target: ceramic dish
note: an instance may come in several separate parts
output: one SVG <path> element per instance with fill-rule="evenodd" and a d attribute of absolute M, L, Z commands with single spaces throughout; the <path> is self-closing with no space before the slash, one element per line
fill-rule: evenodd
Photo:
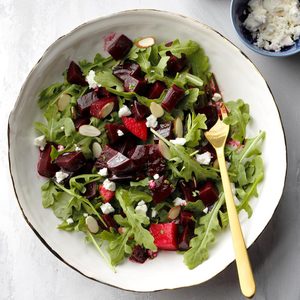
<path fill-rule="evenodd" d="M 194 20 L 168 12 L 149 10 L 134 10 L 120 13 L 88 22 L 77 28 L 51 45 L 29 75 L 21 91 L 14 109 L 9 118 L 9 155 L 11 174 L 17 198 L 26 221 L 49 250 L 68 265 L 82 274 L 92 279 L 127 290 L 142 291 L 151 291 L 176 288 L 195 285 L 208 280 L 220 272 L 234 260 L 234 258 L 229 229 L 218 235 L 216 244 L 212 247 L 209 259 L 192 271 L 184 265 L 182 256 L 173 252 L 161 252 L 157 258 L 142 265 L 129 262 L 123 264 L 117 268 L 117 273 L 112 273 L 92 246 L 83 242 L 83 236 L 79 233 L 70 234 L 56 229 L 58 221 L 51 211 L 41 207 L 40 187 L 44 179 L 38 175 L 35 168 L 38 157 L 38 149 L 32 144 L 36 134 L 33 127 L 33 121 L 41 120 L 42 116 L 36 101 L 40 91 L 51 83 L 60 80 L 62 72 L 68 65 L 70 61 L 93 57 L 95 53 L 103 50 L 103 37 L 113 31 L 123 33 L 132 38 L 140 36 L 155 36 L 159 42 L 177 38 L 184 40 L 193 39 L 201 44 L 210 58 L 212 69 L 216 75 L 225 100 L 241 98 L 250 104 L 253 119 L 247 136 L 255 135 L 260 129 L 266 130 L 266 139 L 264 143 L 263 156 L 265 164 L 265 178 L 260 187 L 260 197 L 252 201 L 253 215 L 249 221 L 245 215 L 240 215 L 243 230 L 247 246 L 251 245 L 263 230 L 272 216 L 282 194 L 286 171 L 286 148 L 283 130 L 276 104 L 265 81 L 254 65 L 236 47 L 214 30 Z"/>

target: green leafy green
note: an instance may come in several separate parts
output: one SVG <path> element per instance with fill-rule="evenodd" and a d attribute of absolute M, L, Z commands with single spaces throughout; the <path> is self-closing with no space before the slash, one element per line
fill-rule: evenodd
<path fill-rule="evenodd" d="M 55 201 L 55 197 L 57 197 L 58 192 L 54 183 L 50 180 L 48 180 L 43 184 L 41 188 L 42 194 L 42 203 L 44 208 L 46 208 L 52 206 Z"/>
<path fill-rule="evenodd" d="M 192 74 L 202 79 L 205 83 L 208 81 L 210 64 L 209 65 L 209 60 L 204 51 L 200 46 L 199 49 L 188 56 L 188 59 L 192 69 Z"/>
<path fill-rule="evenodd" d="M 165 46 L 165 44 L 164 43 L 159 45 L 159 48 L 158 46 L 160 56 L 165 56 L 166 54 L 166 52 L 170 51 L 172 54 L 178 57 L 181 57 L 182 54 L 184 54 L 188 56 L 193 54 L 194 53 L 200 49 L 199 45 L 195 42 L 191 40 L 185 42 L 181 42 L 177 39 L 175 40 L 174 40 L 170 46 Z"/>
<path fill-rule="evenodd" d="M 111 70 L 109 69 L 107 70 L 105 70 L 97 72 L 95 76 L 95 81 L 105 88 L 110 88 L 115 87 L 117 91 L 123 91 L 123 84 L 118 78 L 113 75 Z"/>
<path fill-rule="evenodd" d="M 189 147 L 195 147 L 200 144 L 198 143 L 201 141 L 202 129 L 207 129 L 206 122 L 205 124 L 206 118 L 207 117 L 203 114 L 199 114 L 195 115 L 195 113 L 192 113 L 188 115 L 187 122 L 187 132 L 185 136 L 186 141 L 186 145 Z"/>
<path fill-rule="evenodd" d="M 205 207 L 202 201 L 200 200 L 198 200 L 194 202 L 187 202 L 187 204 L 184 209 L 192 212 L 198 215 L 203 213 L 203 211 L 205 208 Z"/>
<path fill-rule="evenodd" d="M 88 60 L 83 60 L 79 61 L 79 65 L 82 71 L 84 76 L 88 75 L 89 71 L 93 69 L 93 70 L 98 71 L 96 70 L 101 70 L 105 64 L 113 60 L 114 59 L 110 56 L 106 58 L 105 58 L 99 53 L 97 53 L 94 58 L 94 61 L 92 62 L 86 61 Z"/>

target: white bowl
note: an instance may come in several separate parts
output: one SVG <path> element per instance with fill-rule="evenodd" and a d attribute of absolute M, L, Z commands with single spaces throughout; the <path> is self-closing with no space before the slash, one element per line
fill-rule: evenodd
<path fill-rule="evenodd" d="M 41 204 L 40 187 L 44 180 L 36 173 L 38 150 L 33 145 L 33 140 L 36 135 L 32 122 L 42 119 L 42 115 L 37 105 L 37 97 L 40 91 L 51 83 L 62 80 L 61 74 L 67 67 L 70 60 L 91 59 L 97 51 L 103 52 L 103 37 L 111 32 L 121 32 L 132 38 L 151 35 L 156 37 L 158 41 L 168 41 L 178 38 L 183 40 L 192 39 L 200 43 L 204 48 L 210 59 L 211 65 L 226 100 L 241 98 L 249 103 L 253 120 L 248 131 L 249 136 L 257 134 L 259 130 L 266 130 L 266 138 L 263 149 L 263 157 L 265 165 L 265 178 L 259 189 L 260 193 L 259 198 L 251 201 L 253 216 L 248 220 L 244 215 L 240 215 L 246 243 L 248 248 L 261 233 L 272 216 L 282 194 L 287 167 L 285 138 L 277 107 L 265 80 L 248 58 L 236 47 L 214 30 L 192 19 L 167 12 L 148 10 L 135 10 L 120 13 L 88 22 L 59 39 L 49 47 L 27 78 L 9 119 L 9 154 L 11 173 L 18 202 L 26 220 L 42 242 L 46 245 L 51 252 L 71 267 L 86 276 L 101 282 L 127 290 L 140 291 L 151 291 L 177 288 L 199 284 L 215 276 L 234 260 L 234 256 L 229 229 L 218 235 L 215 245 L 210 248 L 210 258 L 194 270 L 190 270 L 184 265 L 182 255 L 172 252 L 161 252 L 157 258 L 142 265 L 126 262 L 119 266 L 116 275 L 108 268 L 93 247 L 85 243 L 81 234 L 63 232 L 55 229 L 59 222 L 50 209 L 43 209 Z"/>

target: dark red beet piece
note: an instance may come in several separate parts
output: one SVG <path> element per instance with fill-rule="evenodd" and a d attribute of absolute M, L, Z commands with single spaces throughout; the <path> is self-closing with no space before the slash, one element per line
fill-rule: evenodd
<path fill-rule="evenodd" d="M 81 126 L 84 125 L 88 124 L 90 123 L 90 119 L 88 118 L 79 118 L 74 121 L 75 129 L 78 131 Z"/>
<path fill-rule="evenodd" d="M 142 75 L 141 69 L 139 65 L 135 62 L 127 60 L 124 64 L 121 64 L 115 67 L 112 72 L 113 72 L 113 75 L 117 77 L 119 80 L 123 81 L 129 76 L 131 76 L 135 78 L 140 78 Z"/>
<path fill-rule="evenodd" d="M 215 94 L 213 93 L 220 93 L 220 89 L 219 88 L 214 74 L 212 74 L 210 80 L 208 84 L 209 86 L 210 91 L 212 96 Z"/>
<path fill-rule="evenodd" d="M 203 202 L 206 207 L 208 207 L 212 205 L 217 201 L 219 194 L 217 189 L 213 183 L 209 181 L 207 181 L 199 190 L 200 195 L 199 196 L 200 198 Z"/>
<path fill-rule="evenodd" d="M 137 139 L 132 135 L 128 135 L 128 134 L 125 136 L 116 143 L 113 146 L 114 149 L 128 157 L 130 157 L 137 143 Z"/>
<path fill-rule="evenodd" d="M 143 247 L 139 245 L 135 245 L 132 252 L 131 256 L 128 258 L 132 261 L 143 264 L 147 259 L 148 257 L 147 250 Z"/>
<path fill-rule="evenodd" d="M 96 93 L 92 91 L 80 97 L 77 101 L 77 107 L 78 111 L 81 115 L 90 113 L 89 112 L 91 104 L 99 100 Z"/>
<path fill-rule="evenodd" d="M 55 163 L 61 168 L 66 171 L 70 172 L 74 172 L 80 169 L 84 165 L 86 161 L 84 155 L 79 151 L 73 151 L 75 152 L 64 153 L 56 158 Z"/>
<path fill-rule="evenodd" d="M 170 121 L 171 122 L 159 123 L 158 125 L 155 129 L 160 135 L 169 140 L 173 138 L 173 131 L 172 124 L 174 124 Z M 155 134 L 154 137 L 154 141 L 159 141 L 159 139 Z"/>
<path fill-rule="evenodd" d="M 180 216 L 180 224 L 184 226 L 189 226 L 195 223 L 194 222 L 192 219 L 193 215 L 192 212 L 186 211 L 181 211 Z"/>
<path fill-rule="evenodd" d="M 178 249 L 180 250 L 184 250 L 184 251 L 189 249 L 189 243 L 192 235 L 191 230 L 189 226 L 185 226 L 182 233 L 180 234 L 178 242 Z"/>
<path fill-rule="evenodd" d="M 121 174 L 125 174 L 133 170 L 133 162 L 127 157 L 122 154 L 122 153 L 119 152 L 109 160 L 107 162 L 107 167 L 112 173 L 116 175 Z"/>
<path fill-rule="evenodd" d="M 171 112 L 183 97 L 185 92 L 183 89 L 175 85 L 172 85 L 169 89 L 161 105 L 166 111 Z"/>
<path fill-rule="evenodd" d="M 131 110 L 133 115 L 136 120 L 142 120 L 144 119 L 151 114 L 150 109 L 146 106 L 142 104 L 135 100 L 134 102 Z"/>
<path fill-rule="evenodd" d="M 116 60 L 119 60 L 123 58 L 130 50 L 133 45 L 132 41 L 126 36 L 122 34 L 120 35 L 114 35 L 112 39 L 110 40 L 106 40 L 107 44 L 107 50 L 112 57 Z"/>
<path fill-rule="evenodd" d="M 106 88 L 102 87 L 98 88 L 95 91 L 97 95 L 97 96 L 99 99 L 104 98 L 108 98 L 114 95 L 111 94 L 111 93 L 106 90 Z"/>
<path fill-rule="evenodd" d="M 109 177 L 109 180 L 116 182 L 119 182 L 126 181 L 135 179 L 133 175 L 129 175 L 125 174 L 127 175 L 111 175 L 113 176 Z"/>
<path fill-rule="evenodd" d="M 119 152 L 115 150 L 107 145 L 105 145 L 102 152 L 98 158 L 95 164 L 96 169 L 107 168 L 107 161 L 109 160 Z"/>
<path fill-rule="evenodd" d="M 206 122 L 205 122 L 207 126 L 207 129 L 209 129 L 217 122 L 218 118 L 218 112 L 216 107 L 211 105 L 200 108 L 199 110 L 198 108 L 196 112 L 201 114 L 205 114 L 206 118 L 207 118 Z"/>
<path fill-rule="evenodd" d="M 134 92 L 141 95 L 145 93 L 146 89 L 146 83 L 145 79 L 138 79 L 131 76 L 129 76 L 124 80 L 124 84 L 123 84 L 125 92 Z"/>
<path fill-rule="evenodd" d="M 104 221 L 106 224 L 108 228 L 113 228 L 117 230 L 119 226 L 118 225 L 115 221 L 112 216 L 107 214 L 107 215 L 104 214 L 101 216 Z"/>
<path fill-rule="evenodd" d="M 169 196 L 170 196 L 174 189 L 171 185 L 168 180 L 166 180 L 165 176 L 162 176 L 158 179 L 153 182 L 155 183 L 153 187 L 150 187 L 151 192 L 152 194 L 152 198 L 154 202 L 155 203 L 159 203 L 163 201 Z"/>
<path fill-rule="evenodd" d="M 40 150 L 39 160 L 37 166 L 37 170 L 40 175 L 48 178 L 53 177 L 55 174 L 59 169 L 59 168 L 56 164 L 51 162 L 51 156 L 50 158 L 51 148 L 51 144 L 48 143 L 44 148 L 44 150 L 42 151 Z"/>
<path fill-rule="evenodd" d="M 73 61 L 71 61 L 67 71 L 67 81 L 72 84 L 76 84 L 79 85 L 84 86 L 88 85 L 85 79 L 79 66 Z"/>
<path fill-rule="evenodd" d="M 84 195 L 87 199 L 91 199 L 95 197 L 97 194 L 98 190 L 98 186 L 96 182 L 90 182 L 92 183 L 88 183 L 85 187 L 86 187 L 86 193 L 85 191 Z"/>
<path fill-rule="evenodd" d="M 193 182 L 193 181 L 186 182 L 182 180 L 178 183 L 178 184 L 183 194 L 185 200 L 191 202 L 193 202 L 197 199 L 195 198 L 197 197 L 193 196 L 193 192 L 197 191 L 196 190 L 196 188 Z"/>
<path fill-rule="evenodd" d="M 167 63 L 167 69 L 170 74 L 174 75 L 178 72 L 182 71 L 186 66 L 187 64 L 187 60 L 185 54 L 182 54 L 180 58 L 179 58 L 174 55 L 169 51 L 168 50 L 167 55 L 170 56 L 170 57 Z"/>
<path fill-rule="evenodd" d="M 124 134 L 128 132 L 126 128 L 123 124 L 111 123 L 109 123 L 105 125 L 105 127 L 109 141 L 110 144 L 113 144 L 117 142 L 121 139 L 124 138 Z M 123 135 L 119 135 L 118 133 L 122 134 L 121 133 L 122 131 Z"/>
<path fill-rule="evenodd" d="M 148 93 L 148 98 L 151 99 L 156 99 L 160 97 L 163 91 L 167 88 L 164 82 L 158 81 L 156 81 L 156 82 L 152 84 Z"/>
<path fill-rule="evenodd" d="M 137 145 L 134 150 L 130 158 L 134 163 L 137 166 L 141 168 L 143 168 L 147 167 L 148 161 L 148 153 L 149 153 L 147 145 Z"/>
<path fill-rule="evenodd" d="M 111 112 L 117 108 L 118 102 L 117 98 L 115 96 L 111 96 L 111 97 L 101 99 L 92 103 L 90 107 L 90 115 L 100 119 L 103 118 L 104 118 L 110 114 Z"/>
<path fill-rule="evenodd" d="M 165 169 L 166 165 L 166 161 L 162 156 L 159 150 L 158 145 L 153 144 L 149 144 L 148 146 L 147 144 L 148 150 L 148 159 L 147 174 L 148 176 L 152 176 L 158 173 L 158 174 L 162 173 Z"/>
<path fill-rule="evenodd" d="M 154 238 L 154 243 L 157 247 L 158 248 L 164 250 L 177 250 L 178 248 L 178 244 L 177 240 L 178 238 L 178 225 L 174 223 L 163 223 L 159 224 L 151 224 L 150 227 L 150 232 Z"/>

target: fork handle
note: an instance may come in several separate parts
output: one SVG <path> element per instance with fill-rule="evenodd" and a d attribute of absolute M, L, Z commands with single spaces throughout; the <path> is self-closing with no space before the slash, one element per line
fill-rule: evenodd
<path fill-rule="evenodd" d="M 223 147 L 216 149 L 222 181 L 225 198 L 227 209 L 230 228 L 231 230 L 233 245 L 235 253 L 237 268 L 240 285 L 241 290 L 244 295 L 249 298 L 254 295 L 256 290 L 254 278 L 245 244 L 239 220 L 231 189 L 231 185 L 228 174 L 226 166 Z"/>

